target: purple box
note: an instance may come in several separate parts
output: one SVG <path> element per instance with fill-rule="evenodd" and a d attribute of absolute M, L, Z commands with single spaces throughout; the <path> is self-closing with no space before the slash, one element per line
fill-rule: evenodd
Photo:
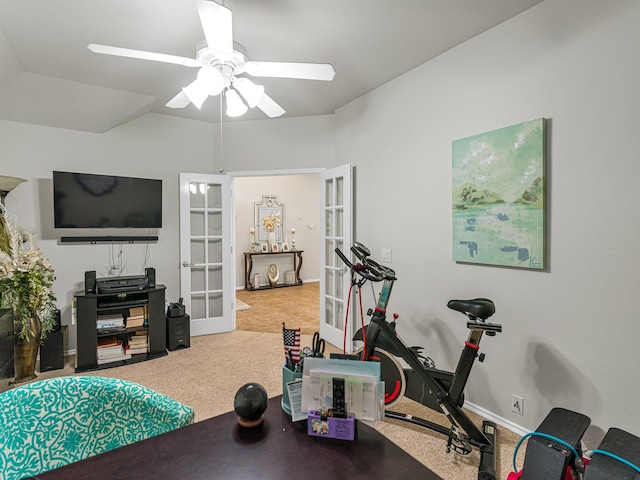
<path fill-rule="evenodd" d="M 347 418 L 340 418 L 325 416 L 321 416 L 319 411 L 310 410 L 308 413 L 308 435 L 328 438 L 332 438 L 344 440 L 355 440 L 356 425 L 354 414 L 347 414 Z"/>

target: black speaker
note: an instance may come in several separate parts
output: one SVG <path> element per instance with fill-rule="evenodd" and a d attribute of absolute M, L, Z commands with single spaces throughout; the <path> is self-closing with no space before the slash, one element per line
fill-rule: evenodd
<path fill-rule="evenodd" d="M 54 312 L 54 318 L 53 331 L 55 331 L 60 330 L 61 326 L 61 311 L 57 308 Z"/>
<path fill-rule="evenodd" d="M 167 350 L 172 351 L 181 348 L 186 348 L 190 346 L 190 318 L 188 314 L 180 317 L 166 317 L 167 339 Z"/>
<path fill-rule="evenodd" d="M 63 334 L 62 328 L 48 333 L 47 337 L 40 346 L 40 372 L 43 372 L 60 369 L 64 368 Z"/>
<path fill-rule="evenodd" d="M 145 268 L 145 276 L 147 277 L 148 281 L 148 288 L 155 288 L 156 284 L 156 275 L 155 268 L 151 267 L 147 267 L 149 268 Z"/>
<path fill-rule="evenodd" d="M 96 271 L 86 271 L 85 274 L 85 293 L 88 294 L 95 294 L 96 292 Z"/>

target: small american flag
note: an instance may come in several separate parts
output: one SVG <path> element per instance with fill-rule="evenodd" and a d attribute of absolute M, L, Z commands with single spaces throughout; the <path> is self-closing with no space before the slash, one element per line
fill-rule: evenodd
<path fill-rule="evenodd" d="M 290 360 L 290 356 L 289 352 L 291 352 L 291 356 L 296 364 L 300 361 L 300 329 L 290 329 L 286 328 L 283 322 L 283 336 L 284 346 L 285 362 L 288 364 Z"/>

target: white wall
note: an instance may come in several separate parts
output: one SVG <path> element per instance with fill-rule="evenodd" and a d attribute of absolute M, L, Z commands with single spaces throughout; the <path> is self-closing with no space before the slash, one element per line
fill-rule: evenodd
<path fill-rule="evenodd" d="M 236 288 L 244 288 L 244 255 L 250 248 L 250 228 L 254 227 L 255 211 L 255 203 L 259 203 L 264 195 L 275 195 L 283 206 L 283 241 L 292 244 L 291 228 L 295 228 L 296 250 L 302 250 L 303 259 L 300 277 L 305 282 L 319 280 L 319 219 L 319 177 L 316 173 L 315 174 L 289 175 L 240 177 L 234 179 L 235 216 Z M 284 281 L 284 271 L 292 270 L 293 254 L 264 257 L 254 257 L 252 273 L 259 273 L 262 285 L 268 285 L 267 269 L 270 263 L 277 264 L 280 272 L 280 282 Z M 256 232 L 255 241 L 259 241 Z"/>
<path fill-rule="evenodd" d="M 429 345 L 428 352 L 442 368 L 452 368 L 467 336 L 463 317 L 445 308 L 448 298 L 490 297 L 498 304 L 495 320 L 504 323 L 504 333 L 482 342 L 487 359 L 473 370 L 467 394 L 468 401 L 524 429 L 535 429 L 552 406 L 563 406 L 589 415 L 593 419 L 592 442 L 612 425 L 640 435 L 640 417 L 632 407 L 640 392 L 636 369 L 640 356 L 637 345 L 640 273 L 640 233 L 634 211 L 640 167 L 635 139 L 640 111 L 640 3 L 633 0 L 548 0 L 536 7 L 349 104 L 332 116 L 226 123 L 221 148 L 219 126 L 151 114 L 100 135 L 0 121 L 0 173 L 28 178 L 7 200 L 8 210 L 38 231 L 48 211 L 46 189 L 54 169 L 147 176 L 165 179 L 165 223 L 157 245 L 151 245 L 149 264 L 158 270 L 158 281 L 167 285 L 169 299 L 178 297 L 177 173 L 324 167 L 347 163 L 356 165 L 356 237 L 379 255 L 380 248 L 391 248 L 398 278 L 389 309 L 401 314 L 399 331 L 413 343 Z M 451 140 L 540 117 L 548 118 L 548 269 L 542 272 L 453 263 L 451 257 Z M 66 324 L 73 291 L 81 286 L 85 269 L 101 269 L 108 260 L 108 246 L 63 246 L 46 238 L 41 245 L 55 266 L 58 277 L 55 286 Z M 125 261 L 135 274 L 143 256 L 139 246 L 124 246 Z M 512 392 L 525 397 L 525 417 L 510 413 L 509 405 Z M 76 347 L 74 331 L 69 346 Z"/>
<path fill-rule="evenodd" d="M 178 172 L 218 173 L 220 169 L 239 170 L 297 169 L 312 166 L 316 168 L 333 166 L 333 123 L 324 117 L 305 117 L 292 124 L 291 120 L 256 121 L 234 128 L 223 126 L 223 148 L 221 148 L 219 125 L 156 114 L 148 114 L 102 134 L 97 134 L 4 121 L 0 121 L 0 174 L 20 177 L 28 179 L 5 199 L 9 213 L 17 216 L 20 224 L 36 232 L 40 246 L 55 268 L 57 278 L 54 288 L 62 314 L 63 324 L 71 324 L 71 308 L 74 292 L 83 288 L 85 270 L 96 270 L 99 276 L 107 276 L 106 268 L 121 251 L 122 263 L 127 266 L 122 275 L 143 274 L 145 265 L 155 267 L 158 282 L 167 286 L 166 299 L 174 302 L 179 297 Z M 163 228 L 158 231 L 159 241 L 148 245 L 140 244 L 93 245 L 59 244 L 60 232 L 53 229 L 52 178 L 53 170 L 158 178 L 163 180 Z M 66 350 L 74 351 L 76 346 L 76 328 L 70 328 Z M 260 138 L 260 145 L 253 144 L 252 138 Z M 290 142 L 286 141 L 293 135 L 297 140 Z M 265 161 L 258 161 L 261 151 Z"/>
<path fill-rule="evenodd" d="M 489 296 L 497 305 L 494 321 L 504 323 L 504 334 L 482 340 L 486 361 L 473 369 L 466 400 L 526 430 L 535 429 L 551 407 L 562 406 L 591 416 L 594 424 L 586 441 L 596 442 L 609 427 L 616 426 L 640 435 L 640 416 L 632 405 L 640 394 L 637 370 L 640 354 L 637 345 L 640 273 L 640 230 L 634 211 L 640 167 L 637 157 L 637 133 L 640 114 L 640 3 L 636 1 L 549 0 L 343 107 L 336 114 L 336 162 L 357 165 L 357 238 L 379 256 L 381 248 L 391 248 L 398 278 L 389 309 L 400 314 L 400 335 L 425 346 L 440 368 L 453 368 L 466 338 L 465 318 L 446 308 L 447 299 Z M 548 268 L 544 272 L 453 263 L 451 237 L 451 144 L 452 140 L 541 117 L 547 117 Z M 511 393 L 524 396 L 524 418 L 510 412 Z"/>

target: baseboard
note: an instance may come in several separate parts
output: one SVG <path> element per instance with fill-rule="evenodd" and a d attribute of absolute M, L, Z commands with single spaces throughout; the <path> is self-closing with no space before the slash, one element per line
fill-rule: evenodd
<path fill-rule="evenodd" d="M 500 417 L 489 411 L 470 402 L 465 402 L 463 407 L 481 416 L 487 420 L 493 421 L 495 423 L 521 436 L 523 436 L 531 431 L 511 421 L 504 418 Z"/>

